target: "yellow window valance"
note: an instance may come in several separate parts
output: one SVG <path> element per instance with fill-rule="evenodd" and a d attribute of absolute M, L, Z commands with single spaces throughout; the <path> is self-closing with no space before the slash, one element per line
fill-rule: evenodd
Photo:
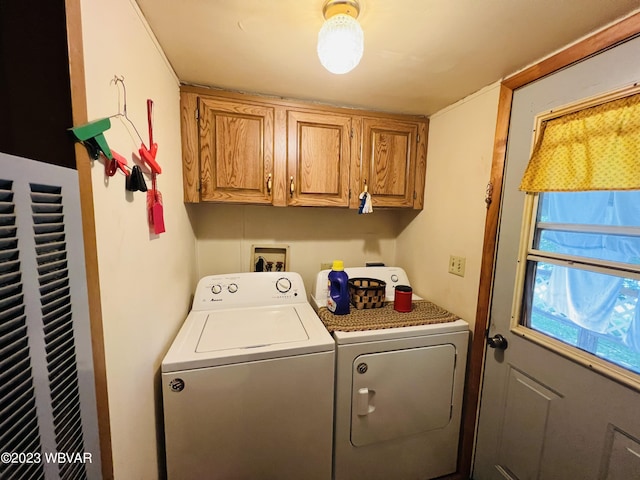
<path fill-rule="evenodd" d="M 636 94 L 574 112 L 542 122 L 540 133 L 519 189 L 530 192 L 559 191 L 622 190 L 640 189 L 640 94 Z"/>

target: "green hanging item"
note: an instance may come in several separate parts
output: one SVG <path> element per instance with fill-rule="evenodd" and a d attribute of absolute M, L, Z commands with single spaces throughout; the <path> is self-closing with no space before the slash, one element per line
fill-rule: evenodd
<path fill-rule="evenodd" d="M 110 128 L 111 123 L 109 118 L 103 118 L 78 127 L 74 127 L 70 129 L 77 139 L 79 141 L 86 147 L 90 155 L 94 159 L 98 159 L 101 152 L 107 159 L 112 160 L 113 156 L 103 133 Z"/>

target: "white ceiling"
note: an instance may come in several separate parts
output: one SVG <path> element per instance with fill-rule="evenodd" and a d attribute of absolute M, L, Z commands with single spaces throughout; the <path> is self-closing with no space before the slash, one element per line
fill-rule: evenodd
<path fill-rule="evenodd" d="M 492 83 L 529 65 L 566 45 L 640 8 L 640 0 L 361 0 L 361 11 L 359 18 L 365 37 L 364 56 L 356 69 L 344 75 L 334 75 L 323 69 L 316 55 L 317 34 L 323 22 L 322 9 L 325 0 L 136 0 L 179 78 L 183 82 L 376 110 L 429 115 Z"/>

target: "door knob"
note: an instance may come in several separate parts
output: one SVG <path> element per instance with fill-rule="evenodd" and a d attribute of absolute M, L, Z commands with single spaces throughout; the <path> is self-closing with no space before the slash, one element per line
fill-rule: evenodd
<path fill-rule="evenodd" d="M 503 350 L 507 349 L 508 345 L 508 342 L 506 338 L 500 334 L 497 334 L 492 337 L 489 337 L 487 340 L 488 346 L 495 349 Z"/>

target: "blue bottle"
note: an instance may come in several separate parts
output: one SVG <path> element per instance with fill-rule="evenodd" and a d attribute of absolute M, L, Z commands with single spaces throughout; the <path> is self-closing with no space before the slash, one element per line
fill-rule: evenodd
<path fill-rule="evenodd" d="M 337 315 L 350 314 L 350 302 L 348 284 L 348 276 L 344 270 L 344 265 L 342 260 L 336 260 L 333 262 L 332 269 L 328 275 L 329 290 L 328 293 L 327 306 L 330 311 Z"/>

